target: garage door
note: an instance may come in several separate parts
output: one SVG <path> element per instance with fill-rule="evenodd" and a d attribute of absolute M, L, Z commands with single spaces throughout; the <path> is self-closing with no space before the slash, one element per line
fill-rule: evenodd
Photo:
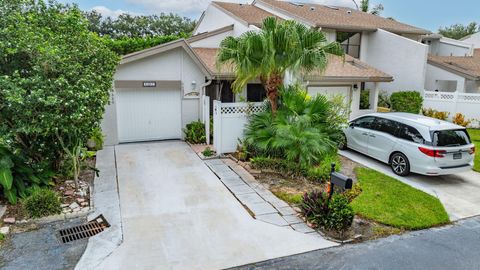
<path fill-rule="evenodd" d="M 346 102 L 348 102 L 350 98 L 350 86 L 323 86 L 325 87 L 320 86 L 316 86 L 314 87 L 309 87 L 308 89 L 308 93 L 312 96 L 319 94 L 325 95 L 326 97 L 330 98 L 336 95 L 340 95 L 344 96 Z"/>
<path fill-rule="evenodd" d="M 117 89 L 116 94 L 118 130 L 118 138 L 120 142 L 129 142 L 159 140 L 172 139 L 179 139 L 182 137 L 181 130 L 181 91 L 177 89 L 139 88 L 141 89 Z"/>

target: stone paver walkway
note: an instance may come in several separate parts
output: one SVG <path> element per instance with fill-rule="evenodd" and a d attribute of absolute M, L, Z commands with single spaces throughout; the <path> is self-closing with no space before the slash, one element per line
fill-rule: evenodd
<path fill-rule="evenodd" d="M 297 216 L 297 212 L 289 205 L 285 202 L 278 198 L 260 183 L 244 168 L 230 159 L 216 159 L 204 161 L 207 165 L 219 178 L 222 182 L 239 201 L 243 205 L 251 211 L 256 219 L 268 223 L 278 226 L 289 228 L 298 232 L 320 236 L 315 230 L 307 226 L 303 220 Z"/>

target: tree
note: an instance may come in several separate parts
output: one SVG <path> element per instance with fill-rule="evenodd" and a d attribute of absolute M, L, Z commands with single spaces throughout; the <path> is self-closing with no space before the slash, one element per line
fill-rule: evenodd
<path fill-rule="evenodd" d="M 92 129 L 98 127 L 103 116 L 105 106 L 109 100 L 115 70 L 119 60 L 118 56 L 109 49 L 98 35 L 89 31 L 89 23 L 76 6 L 61 5 L 54 1 L 45 2 L 41 0 L 0 0 L 0 143 L 4 142 L 14 155 L 25 157 L 25 162 L 31 167 L 39 167 L 39 170 L 57 168 L 65 155 L 61 143 L 69 149 L 73 149 L 79 142 L 85 143 Z"/>
<path fill-rule="evenodd" d="M 372 8 L 370 8 L 370 1 L 368 0 L 361 0 L 359 5 L 356 0 L 352 0 L 356 6 L 357 10 L 359 10 L 363 12 L 371 13 L 371 14 L 379 16 L 384 9 L 383 5 L 381 4 L 379 4 L 375 6 Z"/>
<path fill-rule="evenodd" d="M 193 31 L 196 22 L 188 18 L 171 13 L 167 14 L 163 13 L 159 15 L 152 15 L 146 16 L 142 15 L 136 16 L 125 13 L 120 15 L 118 18 L 104 17 L 94 10 L 88 12 L 84 12 L 85 17 L 90 21 L 89 29 L 92 31 L 97 33 L 101 36 L 107 35 L 114 39 L 125 38 L 140 38 L 156 36 L 189 34 Z"/>
<path fill-rule="evenodd" d="M 279 86 L 283 85 L 286 72 L 299 73 L 306 73 L 316 70 L 324 70 L 328 63 L 328 54 L 343 55 L 343 50 L 338 42 L 328 43 L 324 33 L 316 29 L 312 29 L 290 20 L 279 22 L 273 17 L 264 19 L 261 31 L 249 31 L 238 37 L 228 37 L 221 42 L 220 49 L 217 59 L 218 65 L 230 65 L 235 68 L 236 78 L 232 86 L 236 92 L 240 92 L 248 82 L 258 78 L 263 85 L 271 105 L 272 112 L 276 112 Z"/>
<path fill-rule="evenodd" d="M 475 22 L 471 22 L 471 23 L 467 25 L 457 24 L 452 25 L 448 27 L 440 28 L 438 32 L 442 35 L 449 38 L 456 39 L 460 39 L 464 37 L 468 36 L 480 31 L 480 25 L 479 25 Z"/>

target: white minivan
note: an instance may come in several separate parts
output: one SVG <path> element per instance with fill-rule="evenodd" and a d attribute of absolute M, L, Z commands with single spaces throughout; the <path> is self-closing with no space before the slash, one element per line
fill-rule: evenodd
<path fill-rule="evenodd" d="M 394 173 L 401 176 L 406 176 L 411 172 L 431 176 L 452 174 L 471 170 L 473 166 L 475 147 L 472 143 L 468 134 L 466 128 L 444 121 L 410 113 L 375 113 L 362 116 L 351 121 L 348 128 L 344 130 L 346 141 L 346 147 L 372 157 L 390 165 Z"/>

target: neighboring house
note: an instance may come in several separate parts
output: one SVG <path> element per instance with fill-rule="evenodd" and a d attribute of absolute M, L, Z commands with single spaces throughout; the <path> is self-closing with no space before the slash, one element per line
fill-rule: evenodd
<path fill-rule="evenodd" d="M 311 73 L 302 78 L 291 78 L 304 84 L 311 95 L 319 93 L 329 95 L 342 94 L 351 105 L 352 117 L 375 111 L 377 107 L 378 94 L 380 90 L 390 91 L 415 90 L 423 92 L 426 86 L 428 53 L 433 49 L 423 42 L 425 37 L 431 34 L 429 31 L 395 21 L 348 8 L 326 6 L 314 4 L 301 4 L 270 0 L 256 0 L 251 5 L 219 2 L 212 2 L 202 15 L 191 38 L 187 40 L 179 40 L 124 56 L 115 75 L 114 91 L 111 104 L 107 109 L 102 126 L 107 136 L 107 144 L 166 139 L 179 139 L 183 137 L 182 128 L 189 122 L 204 118 L 205 110 L 203 96 L 209 96 L 211 100 L 219 100 L 223 103 L 245 101 L 262 101 L 265 97 L 265 92 L 259 81 L 253 81 L 247 85 L 242 93 L 236 94 L 232 92 L 231 83 L 236 79 L 232 67 L 223 67 L 217 70 L 216 57 L 220 43 L 226 36 L 239 36 L 247 31 L 259 31 L 263 20 L 267 17 L 274 16 L 281 20 L 292 19 L 311 27 L 315 27 L 326 33 L 328 40 L 341 42 L 347 54 L 344 61 L 341 57 L 330 56 L 328 68 L 322 73 Z M 362 89 L 370 90 L 370 108 L 360 110 L 360 93 Z"/>
<path fill-rule="evenodd" d="M 464 42 L 469 44 L 473 44 L 475 48 L 480 48 L 480 32 L 477 32 L 477 33 L 470 35 L 461 39 L 460 40 Z"/>

